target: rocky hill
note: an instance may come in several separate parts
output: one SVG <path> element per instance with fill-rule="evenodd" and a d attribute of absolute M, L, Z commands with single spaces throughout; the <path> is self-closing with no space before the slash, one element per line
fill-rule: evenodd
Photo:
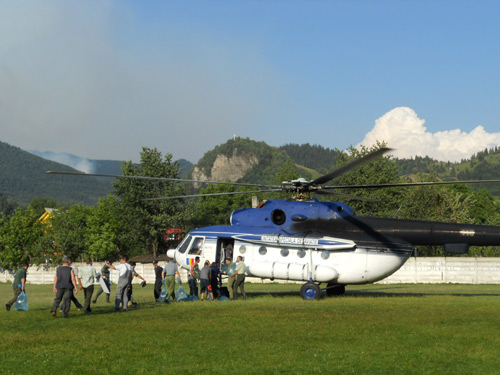
<path fill-rule="evenodd" d="M 212 150 L 207 152 L 194 167 L 191 174 L 193 179 L 208 180 L 269 184 L 282 183 L 279 179 L 279 173 L 284 165 L 290 165 L 295 171 L 297 175 L 306 178 L 312 178 L 319 175 L 317 171 L 300 164 L 300 160 L 295 160 L 284 149 L 270 146 L 263 142 L 254 141 L 248 138 L 237 138 L 228 140 L 225 144 L 219 145 Z"/>
<path fill-rule="evenodd" d="M 339 150 L 325 148 L 321 146 L 306 144 L 302 145 L 290 144 L 279 147 L 272 147 L 262 142 L 257 142 L 249 139 L 238 138 L 232 139 L 208 152 L 203 157 L 193 168 L 192 175 L 193 179 L 273 184 L 280 183 L 276 179 L 278 173 L 286 163 L 292 165 L 298 176 L 310 179 L 329 172 L 335 169 L 340 154 Z M 500 179 L 500 148 L 485 150 L 474 155 L 469 159 L 456 163 L 436 161 L 428 157 L 418 157 L 410 159 L 396 159 L 401 176 L 410 176 L 414 179 L 419 175 L 422 180 L 431 178 L 445 180 Z M 500 184 L 488 184 L 486 185 L 470 185 L 475 189 L 485 188 L 495 196 L 500 198 Z"/>

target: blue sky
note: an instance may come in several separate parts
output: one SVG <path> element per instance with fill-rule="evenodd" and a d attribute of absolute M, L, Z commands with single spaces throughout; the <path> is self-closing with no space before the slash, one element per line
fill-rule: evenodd
<path fill-rule="evenodd" d="M 424 153 L 442 160 L 459 160 L 485 148 L 500 144 L 499 106 L 500 102 L 500 2 L 487 1 L 100 1 L 87 2 L 52 0 L 20 3 L 0 0 L 0 112 L 1 140 L 22 148 L 73 153 L 87 158 L 137 160 L 141 146 L 154 147 L 165 153 L 195 162 L 207 151 L 236 135 L 278 146 L 288 143 L 308 143 L 343 149 L 351 145 L 383 139 L 399 151 L 402 158 Z"/>

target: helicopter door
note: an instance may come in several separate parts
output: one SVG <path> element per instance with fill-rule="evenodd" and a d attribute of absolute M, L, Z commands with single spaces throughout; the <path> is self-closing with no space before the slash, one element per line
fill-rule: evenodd
<path fill-rule="evenodd" d="M 224 263 L 225 258 L 229 257 L 232 261 L 234 259 L 233 258 L 234 239 L 230 238 L 218 238 L 217 244 L 216 261 L 217 265 L 222 266 L 220 265 Z"/>
<path fill-rule="evenodd" d="M 206 260 L 208 260 L 212 263 L 216 257 L 216 252 L 217 242 L 216 238 L 211 238 L 207 237 L 206 239 L 205 237 L 205 242 L 203 250 L 202 257 Z"/>

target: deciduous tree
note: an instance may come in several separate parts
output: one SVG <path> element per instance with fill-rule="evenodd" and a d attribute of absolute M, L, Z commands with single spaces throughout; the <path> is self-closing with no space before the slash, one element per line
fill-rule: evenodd
<path fill-rule="evenodd" d="M 152 253 L 156 256 L 162 243 L 166 229 L 172 227 L 183 227 L 185 220 L 185 202 L 181 199 L 145 200 L 155 198 L 163 198 L 171 196 L 178 196 L 184 194 L 184 187 L 178 181 L 156 181 L 120 178 L 114 185 L 115 189 L 114 194 L 119 198 L 120 204 L 119 214 L 125 228 L 119 241 L 122 247 L 122 251 L 131 255 L 146 253 Z M 144 148 L 140 154 L 141 160 L 139 165 L 131 162 L 123 162 L 122 167 L 122 174 L 128 176 L 161 177 L 176 179 L 180 178 L 180 168 L 177 162 L 173 162 L 171 153 L 164 156 L 156 149 Z"/>
<path fill-rule="evenodd" d="M 29 207 L 24 210 L 19 208 L 7 218 L 3 217 L 0 218 L 0 264 L 3 268 L 10 269 L 17 267 L 23 262 L 30 261 L 36 256 L 37 248 L 37 243 L 43 235 L 43 228 L 39 220 L 39 215 L 33 208 Z"/>

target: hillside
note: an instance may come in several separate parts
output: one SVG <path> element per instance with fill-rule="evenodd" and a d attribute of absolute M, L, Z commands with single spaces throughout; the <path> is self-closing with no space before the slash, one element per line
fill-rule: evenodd
<path fill-rule="evenodd" d="M 42 158 L 62 164 L 76 169 L 83 172 L 88 173 L 103 174 L 120 175 L 121 171 L 122 161 L 114 160 L 107 160 L 89 159 L 66 153 L 60 153 L 48 151 L 28 150 L 31 153 Z M 185 159 L 178 160 L 181 170 L 181 177 L 186 177 L 194 165 Z"/>
<path fill-rule="evenodd" d="M 485 150 L 472 155 L 470 159 L 463 160 L 459 163 L 443 162 L 434 160 L 428 157 L 417 157 L 410 159 L 396 159 L 401 170 L 401 175 L 432 175 L 443 180 L 451 180 L 455 179 L 462 180 L 475 180 L 500 179 L 500 148 Z M 500 184 L 485 184 L 483 185 L 470 185 L 475 189 L 487 189 L 493 196 L 500 197 Z"/>
<path fill-rule="evenodd" d="M 340 151 L 338 150 L 334 150 L 317 145 L 311 145 L 308 143 L 303 145 L 293 144 L 288 144 L 280 147 L 280 150 L 284 150 L 294 163 L 315 171 L 321 174 L 325 174 L 331 171 L 337 163 Z"/>
<path fill-rule="evenodd" d="M 48 175 L 44 172 L 48 170 L 69 171 L 75 171 L 74 169 L 58 163 L 44 159 L 0 141 L 0 196 L 11 198 L 20 204 L 27 205 L 32 199 L 40 197 L 54 199 L 60 204 L 65 204 L 73 202 L 89 205 L 93 205 L 97 203 L 99 197 L 106 196 L 111 190 L 111 182 L 90 178 L 70 178 L 66 176 Z"/>

